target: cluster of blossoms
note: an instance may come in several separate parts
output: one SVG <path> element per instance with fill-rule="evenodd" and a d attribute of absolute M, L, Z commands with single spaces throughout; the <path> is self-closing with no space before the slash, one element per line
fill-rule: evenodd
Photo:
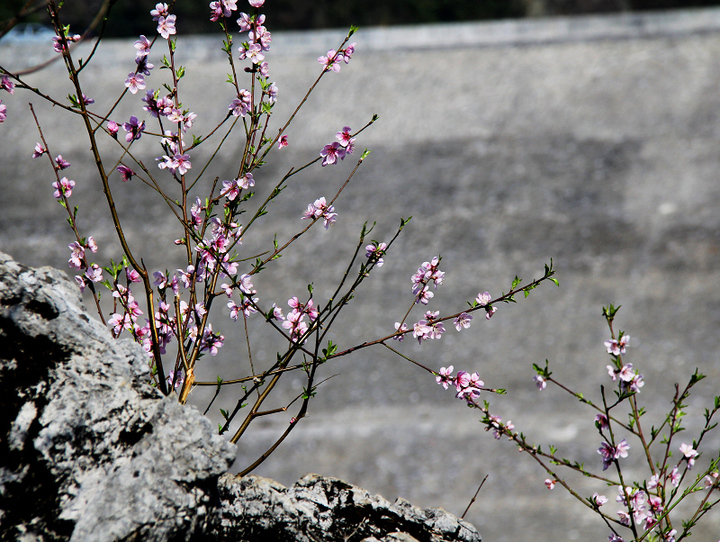
<path fill-rule="evenodd" d="M 227 223 L 222 222 L 219 218 L 214 217 L 209 220 L 211 234 L 210 238 L 201 240 L 195 248 L 200 255 L 197 272 L 198 280 L 203 280 L 220 265 L 220 276 L 236 276 L 238 263 L 231 260 L 229 250 L 236 244 L 242 242 L 242 227 L 233 222 Z M 197 198 L 195 203 L 191 208 L 192 223 L 195 225 L 203 223 L 200 214 L 204 209 Z"/>
<path fill-rule="evenodd" d="M 126 288 L 120 284 L 117 284 L 112 293 L 113 297 L 119 302 L 123 309 L 123 312 L 117 312 L 112 314 L 108 320 L 108 324 L 111 328 L 114 335 L 119 336 L 123 329 L 133 332 L 137 331 L 137 336 L 145 337 L 145 332 L 140 330 L 137 325 L 137 318 L 143 313 L 133 296 L 130 287 Z M 129 275 L 126 268 L 129 283 L 135 282 L 139 282 L 139 278 L 134 270 L 135 275 Z"/>
<path fill-rule="evenodd" d="M 258 292 L 254 288 L 249 274 L 243 274 L 236 280 L 241 296 L 240 305 L 236 304 L 232 299 L 233 291 L 232 286 L 225 283 L 221 285 L 229 299 L 227 305 L 230 310 L 230 318 L 235 322 L 239 317 L 240 313 L 247 317 L 256 312 L 255 306 L 259 300 L 257 297 L 251 297 Z"/>
<path fill-rule="evenodd" d="M 9 94 L 13 94 L 15 85 L 14 84 L 7 75 L 3 75 L 0 79 L 0 90 L 6 90 Z M 7 116 L 7 108 L 5 104 L 2 104 L 2 100 L 0 100 L 0 123 L 4 122 Z"/>
<path fill-rule="evenodd" d="M 420 266 L 415 274 L 411 277 L 413 294 L 416 296 L 415 302 L 427 305 L 429 301 L 435 295 L 430 290 L 431 282 L 436 288 L 442 284 L 444 280 L 444 272 L 440 271 L 438 267 L 440 261 L 440 257 L 435 257 L 429 262 L 425 262 Z"/>
<path fill-rule="evenodd" d="M 82 244 L 76 241 L 68 245 L 71 251 L 71 255 L 68 261 L 70 267 L 85 272 L 74 277 L 82 292 L 89 282 L 96 283 L 102 281 L 102 270 L 96 263 L 88 264 L 86 256 L 86 249 L 96 254 L 98 247 L 91 235 Z"/>
<path fill-rule="evenodd" d="M 248 173 L 237 179 L 223 181 L 223 187 L 220 195 L 225 197 L 230 201 L 234 201 L 240 194 L 241 190 L 246 189 L 246 190 L 254 186 L 255 184 L 254 178 L 252 173 Z"/>
<path fill-rule="evenodd" d="M 240 32 L 248 32 L 248 41 L 242 43 L 239 50 L 241 60 L 250 60 L 253 65 L 260 65 L 261 74 L 267 70 L 267 63 L 263 61 L 265 57 L 264 53 L 269 51 L 272 38 L 271 34 L 264 25 L 266 19 L 265 15 L 260 14 L 251 16 L 245 13 L 241 13 L 237 23 L 240 28 Z"/>
<path fill-rule="evenodd" d="M 479 397 L 484 385 L 477 372 L 471 374 L 465 371 L 460 371 L 453 377 L 454 366 L 451 365 L 447 367 L 441 367 L 436 377 L 436 382 L 446 390 L 451 386 L 455 388 L 457 398 L 464 399 L 469 403 L 473 403 Z"/>
<path fill-rule="evenodd" d="M 618 486 L 618 495 L 615 500 L 625 508 L 617 511 L 620 522 L 624 525 L 628 526 L 633 522 L 648 531 L 658 527 L 659 520 L 665 512 L 661 495 L 665 494 L 664 483 L 670 483 L 674 489 L 679 487 L 682 476 L 676 464 L 668 475 L 662 477 L 657 474 L 653 475 L 645 486 L 645 490 L 638 488 Z M 693 459 L 699 454 L 690 444 L 682 443 L 679 448 L 690 469 Z M 704 483 L 705 489 L 711 489 L 719 487 L 719 475 L 717 471 L 706 475 Z M 673 529 L 660 531 L 661 540 L 667 542 L 674 542 L 677 532 Z M 607 497 L 595 493 L 592 499 L 593 503 L 599 508 L 608 502 Z M 623 538 L 616 534 L 611 534 L 608 539 L 615 542 L 623 542 Z"/>
<path fill-rule="evenodd" d="M 374 243 L 365 247 L 366 251 L 366 258 L 371 262 L 375 262 L 377 267 L 381 267 L 384 263 L 384 258 L 385 252 L 387 248 L 387 244 L 383 242 L 379 243 Z"/>
<path fill-rule="evenodd" d="M 176 15 L 169 14 L 169 9 L 167 3 L 158 3 L 150 13 L 154 21 L 157 21 L 157 31 L 165 40 L 169 39 L 170 35 L 174 35 L 177 31 L 175 27 L 176 19 Z"/>
<path fill-rule="evenodd" d="M 430 339 L 440 339 L 445 330 L 443 323 L 436 321 L 439 315 L 439 311 L 426 311 L 425 318 L 418 321 L 413 327 L 413 337 L 417 339 L 420 344 L 424 341 Z"/>
<path fill-rule="evenodd" d="M 58 36 L 52 37 L 54 51 L 58 53 L 62 53 L 64 49 L 63 40 Z M 66 32 L 65 36 L 65 42 L 78 42 L 83 38 L 78 34 L 71 35 Z"/>
<path fill-rule="evenodd" d="M 491 299 L 492 301 L 492 297 L 487 291 L 478 294 L 474 301 L 476 306 L 480 306 L 485 308 L 486 314 L 486 319 L 490 319 L 494 314 L 497 310 L 497 307 L 490 305 Z"/>
<path fill-rule="evenodd" d="M 334 212 L 334 207 L 327 204 L 325 197 L 321 197 L 313 203 L 308 205 L 307 209 L 305 210 L 301 219 L 316 219 L 323 218 L 324 226 L 326 229 L 337 220 L 337 213 Z"/>
<path fill-rule="evenodd" d="M 603 470 L 605 470 L 615 461 L 620 458 L 626 458 L 628 455 L 628 451 L 630 447 L 626 439 L 622 439 L 615 447 L 606 442 L 602 442 L 597 452 L 602 456 L 603 464 Z"/>
<path fill-rule="evenodd" d="M 169 278 L 161 270 L 154 273 L 155 283 L 163 299 L 158 305 L 158 309 L 155 314 L 155 322 L 158 334 L 160 352 L 165 353 L 166 346 L 178 335 L 178 330 L 183 330 L 183 340 L 186 338 L 195 343 L 198 339 L 200 323 L 207 312 L 204 303 L 200 302 L 191 307 L 183 300 L 178 301 L 180 323 L 174 314 L 173 306 L 165 301 L 166 292 L 170 289 L 177 298 L 181 286 L 188 289 L 193 279 L 198 280 L 194 267 L 189 266 L 186 271 L 178 269 L 176 274 Z M 200 352 L 209 352 L 213 357 L 224 344 L 224 336 L 212 331 L 212 325 L 207 323 L 200 339 Z M 152 348 L 149 322 L 145 326 L 134 331 L 148 354 L 152 356 Z"/>
<path fill-rule="evenodd" d="M 317 61 L 324 66 L 324 70 L 327 71 L 339 72 L 341 68 L 341 62 L 348 64 L 352 57 L 355 51 L 355 43 L 353 43 L 348 45 L 344 48 L 337 51 L 333 49 L 329 50 L 325 56 L 320 56 Z"/>
<path fill-rule="evenodd" d="M 633 369 L 633 365 L 630 363 L 620 366 L 619 356 L 625 353 L 630 341 L 630 335 L 621 334 L 619 339 L 611 339 L 604 342 L 607 352 L 615 358 L 616 365 L 607 365 L 607 370 L 609 375 L 613 381 L 619 381 L 620 389 L 621 393 L 639 393 L 641 388 L 644 384 L 643 376 Z"/>
<path fill-rule="evenodd" d="M 338 159 L 343 160 L 347 154 L 353 154 L 355 146 L 354 144 L 355 140 L 351 135 L 351 129 L 349 126 L 345 126 L 341 131 L 337 132 L 336 137 L 338 141 L 332 143 L 324 146 L 324 148 L 320 151 L 320 155 L 323 159 L 321 163 L 323 167 L 327 165 L 332 165 L 337 163 Z"/>
<path fill-rule="evenodd" d="M 283 317 L 282 311 L 278 306 L 273 306 L 273 312 L 272 317 L 277 320 L 282 321 L 282 327 L 290 332 L 290 339 L 294 342 L 299 342 L 307 332 L 309 328 L 305 320 L 306 315 L 312 324 L 319 317 L 319 312 L 311 297 L 305 304 L 302 304 L 295 295 L 287 301 L 292 310 L 288 313 L 287 317 Z"/>
<path fill-rule="evenodd" d="M 436 288 L 444 282 L 444 272 L 439 270 L 440 257 L 435 257 L 430 261 L 425 261 L 411 278 L 413 295 L 415 295 L 415 303 L 427 305 L 430 299 L 434 297 L 434 293 L 430 289 L 431 284 Z M 438 321 L 439 311 L 429 311 L 425 312 L 424 318 L 415 323 L 412 328 L 413 336 L 420 344 L 424 341 L 430 339 L 439 339 L 445 331 L 443 323 Z M 488 292 L 480 292 L 474 301 L 473 307 L 483 306 L 486 311 L 486 318 L 490 318 L 497 309 L 489 304 L 492 298 Z M 466 312 L 462 312 L 453 319 L 453 324 L 458 332 L 470 327 L 473 317 Z M 395 331 L 402 332 L 392 336 L 394 340 L 402 341 L 405 333 L 410 331 L 406 323 L 395 322 Z M 370 250 L 374 245 L 366 247 L 368 258 L 372 252 Z"/>
<path fill-rule="evenodd" d="M 249 15 L 243 12 L 236 21 L 241 33 L 248 32 L 247 41 L 243 42 L 239 48 L 239 59 L 244 60 L 250 60 L 252 67 L 247 70 L 259 73 L 259 80 L 261 84 L 263 96 L 267 98 L 267 103 L 271 106 L 277 101 L 278 89 L 275 83 L 268 83 L 269 71 L 269 66 L 264 54 L 269 51 L 272 38 L 271 32 L 263 25 L 266 19 L 264 14 L 257 14 Z M 234 117 L 244 117 L 253 110 L 253 95 L 248 89 L 240 89 L 236 98 L 229 104 L 228 108 Z M 228 17 L 237 9 L 236 0 L 223 0 L 210 3 L 211 11 L 211 21 L 216 21 L 223 17 Z M 250 0 L 250 6 L 257 8 L 264 4 L 264 0 Z M 280 148 L 287 145 L 287 137 L 285 136 L 280 142 Z"/>

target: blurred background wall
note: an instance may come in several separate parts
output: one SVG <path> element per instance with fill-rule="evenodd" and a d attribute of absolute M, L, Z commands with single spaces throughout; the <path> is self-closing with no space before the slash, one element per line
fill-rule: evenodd
<path fill-rule="evenodd" d="M 531 365 L 549 359 L 556 376 L 597 401 L 599 384 L 609 384 L 602 305 L 622 304 L 616 325 L 633 337 L 627 360 L 646 377 L 640 398 L 648 404 L 647 426 L 661 423 L 676 381 L 685 382 L 696 367 L 709 376 L 688 404 L 687 441 L 695 437 L 702 411 L 717 392 L 720 309 L 720 92 L 720 11 L 713 9 L 638 13 L 622 1 L 624 13 L 363 29 L 353 37 L 358 49 L 351 63 L 324 80 L 288 132 L 290 147 L 270 155 L 269 163 L 254 175 L 261 196 L 291 167 L 311 161 L 345 124 L 357 130 L 376 112 L 381 119 L 358 139 L 358 147 L 373 151 L 336 207 L 340 219 L 328 230 L 313 231 L 255 282 L 262 302 L 283 304 L 312 282 L 319 299 L 338 281 L 364 221 L 378 221 L 371 237 L 383 242 L 393 234 L 401 216 L 414 216 L 384 265 L 363 286 L 332 339 L 342 347 L 389 333 L 411 304 L 410 277 L 421 263 L 440 253 L 447 279 L 428 308 L 457 311 L 480 291 L 506 292 L 514 275 L 533 279 L 553 257 L 561 288 L 546 284 L 516 305 L 503 306 L 490 322 L 477 317 L 463 334 L 450 327 L 443 339 L 419 346 L 409 339 L 400 347 L 425 365 L 478 371 L 488 387 L 508 388 L 507 397 L 488 397 L 496 412 L 538 443 L 556 445 L 561 455 L 600 468 L 594 413 L 558 391 L 535 389 Z M 561 490 L 547 491 L 535 462 L 483 431 L 476 414 L 439 387 L 428 374 L 379 347 L 323 367 L 320 378 L 337 375 L 319 388 L 308 418 L 257 472 L 290 485 L 307 471 L 337 476 L 393 499 L 399 495 L 423 506 L 439 506 L 460 515 L 485 474 L 490 476 L 468 516 L 488 541 L 543 540 L 605 540 L 606 528 Z M 98 262 L 121 257 L 79 123 L 20 90 L 2 95 L 9 117 L 0 127 L 0 249 L 26 264 L 66 268 L 72 234 L 54 197 L 47 162 L 30 158 L 38 137 L 26 103 L 32 100 L 52 151 L 73 163 L 64 173 L 78 183 L 73 196 L 82 230 L 99 242 Z M 224 81 L 227 65 L 215 36 L 180 37 L 177 58 L 189 71 L 181 86 L 183 104 L 199 115 L 192 132 L 203 135 L 223 118 L 234 95 Z M 150 269 L 182 267 L 182 252 L 171 244 L 181 234 L 162 203 L 136 184 L 114 181 L 115 197 L 131 241 Z M 274 32 L 269 69 L 280 90 L 275 129 L 300 100 L 319 72 L 317 57 L 341 42 L 345 30 Z M 249 255 L 293 234 L 306 205 L 321 195 L 330 196 L 354 166 L 350 158 L 338 166 L 306 170 L 271 208 L 275 218 L 260 224 L 244 245 Z M 108 40 L 84 73 L 84 90 L 102 110 L 115 100 L 134 65 L 133 38 Z M 249 373 L 239 327 L 227 319 L 220 328 L 229 340 L 216 358 L 204 358 L 197 379 L 235 378 Z M 286 428 L 290 414 L 260 420 L 239 446 L 238 470 L 254 460 Z M 14 45 L 0 40 L 0 65 L 17 70 L 53 56 L 48 43 Z M 61 98 L 71 91 L 58 62 L 27 77 L 30 83 Z M 274 360 L 276 343 L 259 324 L 250 327 L 258 365 Z M 235 153 L 225 151 L 205 175 L 227 178 L 237 169 Z M 126 101 L 114 116 L 119 122 L 143 113 L 140 93 Z M 720 521 L 715 513 L 697 532 L 696 540 L 716 542 Z M 274 406 L 281 406 L 301 390 L 302 380 L 290 375 Z M 231 408 L 237 390 L 229 390 L 208 414 L 217 423 L 219 408 Z M 597 490 L 614 499 L 615 490 L 575 479 L 587 497 Z M 545 2 L 523 8 L 529 13 L 555 13 L 557 3 Z M 203 409 L 213 390 L 198 388 L 191 401 Z M 147 87 L 158 88 L 168 75 L 155 69 Z M 193 171 L 199 170 L 210 149 L 193 153 Z M 628 467 L 639 461 L 639 445 L 632 447 Z M 141 156 L 153 168 L 157 149 Z M 161 52 L 151 52 L 151 62 L 160 65 Z M 240 136 L 226 149 L 240 148 Z M 717 435 L 707 449 L 720 447 Z M 85 44 L 76 55 L 88 57 Z"/>

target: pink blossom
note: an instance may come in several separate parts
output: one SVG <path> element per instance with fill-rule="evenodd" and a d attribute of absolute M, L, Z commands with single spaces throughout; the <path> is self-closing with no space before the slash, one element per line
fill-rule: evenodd
<path fill-rule="evenodd" d="M 231 16 L 232 12 L 237 10 L 237 0 L 221 0 L 217 1 L 210 2 L 211 14 L 210 21 L 217 21 L 221 17 L 227 17 Z"/>
<path fill-rule="evenodd" d="M 462 329 L 466 329 L 470 327 L 471 321 L 473 317 L 465 312 L 464 311 L 454 319 L 454 324 L 457 331 L 461 331 Z"/>
<path fill-rule="evenodd" d="M 595 424 L 598 429 L 605 429 L 609 427 L 609 424 L 608 419 L 606 415 L 602 413 L 598 413 L 595 417 Z"/>
<path fill-rule="evenodd" d="M 98 247 L 93 237 L 94 236 L 89 236 L 86 241 L 85 244 L 86 248 L 90 249 L 92 253 L 96 253 L 98 251 Z"/>
<path fill-rule="evenodd" d="M 168 7 L 167 3 L 157 3 L 154 10 L 149 11 L 154 21 L 157 21 L 160 17 L 165 17 L 169 14 Z"/>
<path fill-rule="evenodd" d="M 169 15 L 166 17 L 160 17 L 158 20 L 157 32 L 164 38 L 162 39 L 168 39 L 170 35 L 174 35 L 177 31 L 175 27 L 176 19 L 176 15 Z"/>
<path fill-rule="evenodd" d="M 271 315 L 269 317 L 277 321 L 281 321 L 285 319 L 284 315 L 283 314 L 282 309 L 275 304 L 273 304 Z"/>
<path fill-rule="evenodd" d="M 536 385 L 539 390 L 543 390 L 545 389 L 547 385 L 546 378 L 543 376 L 539 375 L 535 375 L 533 378 L 534 382 L 535 380 Z"/>
<path fill-rule="evenodd" d="M 301 219 L 316 219 L 323 218 L 324 222 L 324 227 L 327 228 L 337 220 L 337 213 L 334 212 L 334 207 L 327 204 L 325 197 L 321 197 L 312 204 L 309 204 Z"/>
<path fill-rule="evenodd" d="M 264 5 L 265 0 L 249 0 L 249 4 L 253 7 L 258 8 Z"/>
<path fill-rule="evenodd" d="M 142 133 L 145 129 L 145 121 L 139 122 L 135 116 L 131 116 L 128 122 L 123 123 L 123 129 L 127 132 L 126 137 L 126 141 L 129 143 L 135 140 L 140 139 Z"/>
<path fill-rule="evenodd" d="M 76 241 L 68 245 L 71 250 L 71 255 L 68 261 L 71 268 L 81 269 L 85 268 L 84 260 L 85 256 L 85 248 L 79 243 Z"/>
<path fill-rule="evenodd" d="M 342 131 L 337 132 L 336 137 L 341 146 L 344 148 L 347 154 L 353 154 L 354 150 L 354 144 L 355 138 L 351 137 L 351 129 L 349 126 L 345 126 Z"/>
<path fill-rule="evenodd" d="M 345 148 L 341 146 L 338 142 L 334 142 L 331 144 L 325 145 L 323 149 L 321 150 L 320 155 L 323 159 L 321 164 L 324 168 L 324 166 L 329 165 L 336 164 L 338 159 L 343 160 L 345 156 L 346 152 Z"/>
<path fill-rule="evenodd" d="M 278 149 L 281 149 L 288 146 L 289 145 L 288 140 L 288 136 L 286 135 L 282 135 L 279 140 L 278 143 Z"/>
<path fill-rule="evenodd" d="M 229 201 L 234 201 L 240 193 L 240 188 L 236 179 L 233 180 L 227 180 L 223 181 L 223 187 L 220 193 L 221 196 L 225 196 Z"/>
<path fill-rule="evenodd" d="M 138 40 L 134 41 L 134 47 L 137 51 L 136 54 L 136 58 L 140 58 L 145 57 L 149 54 L 151 46 L 151 42 L 147 39 L 145 35 L 140 35 Z"/>
<path fill-rule="evenodd" d="M 617 459 L 627 457 L 630 446 L 624 438 L 618 444 L 616 448 L 606 442 L 603 442 L 598 449 L 598 453 L 602 456 L 603 462 L 603 470 L 605 470 Z"/>
<path fill-rule="evenodd" d="M 245 32 L 251 30 L 252 26 L 252 19 L 247 13 L 241 12 L 239 17 L 236 22 L 240 28 L 240 32 Z"/>
<path fill-rule="evenodd" d="M 32 158 L 36 158 L 41 156 L 47 152 L 47 150 L 43 147 L 41 143 L 37 142 L 34 148 L 34 152 L 32 156 Z"/>
<path fill-rule="evenodd" d="M 448 389 L 449 385 L 452 384 L 453 380 L 452 373 L 455 368 L 451 365 L 447 367 L 441 367 L 437 376 L 436 377 L 436 382 L 441 385 L 442 385 L 444 389 Z"/>
<path fill-rule="evenodd" d="M 632 364 L 625 364 L 621 369 L 618 374 L 618 376 L 622 381 L 629 382 L 634 378 L 635 374 L 632 369 Z"/>
<path fill-rule="evenodd" d="M 254 64 L 258 64 L 262 62 L 265 58 L 262 47 L 259 43 L 253 43 L 249 44 L 244 44 L 239 47 L 239 58 L 242 60 L 248 59 Z"/>
<path fill-rule="evenodd" d="M 346 48 L 341 51 L 342 53 L 342 58 L 346 64 L 348 64 L 350 59 L 351 59 L 353 54 L 354 54 L 355 50 L 356 43 L 352 43 L 345 47 Z"/>
<path fill-rule="evenodd" d="M 182 370 L 175 371 L 171 371 L 166 380 L 169 387 L 173 387 L 177 390 L 178 388 L 182 387 L 185 379 L 184 374 Z"/>
<path fill-rule="evenodd" d="M 398 331 L 403 332 L 402 334 L 396 335 L 392 337 L 393 339 L 398 341 L 401 342 L 403 341 L 404 337 L 404 332 L 408 331 L 408 327 L 406 323 L 395 322 L 394 326 L 397 333 Z"/>
<path fill-rule="evenodd" d="M 146 88 L 146 84 L 144 80 L 144 76 L 140 73 L 132 72 L 128 74 L 128 77 L 125 81 L 125 85 L 132 94 L 136 94 L 138 91 Z"/>
<path fill-rule="evenodd" d="M 418 339 L 419 344 L 423 341 L 429 339 L 433 332 L 432 327 L 428 325 L 427 321 L 423 320 L 420 320 L 413 325 L 413 337 Z"/>
<path fill-rule="evenodd" d="M 630 447 L 626 439 L 623 439 L 617 444 L 615 456 L 617 458 L 624 458 L 628 457 L 628 451 Z"/>
<path fill-rule="evenodd" d="M 461 399 L 463 398 L 469 401 L 471 401 L 480 396 L 481 391 L 484 383 L 476 372 L 471 374 L 464 371 L 459 371 L 456 376 L 454 383 L 456 388 L 456 397 Z"/>
<path fill-rule="evenodd" d="M 269 76 L 269 65 L 267 61 L 262 61 L 258 67 L 258 71 L 261 77 L 268 78 Z"/>
<path fill-rule="evenodd" d="M 243 294 L 250 295 L 257 293 L 251 280 L 251 276 L 248 274 L 242 274 L 238 279 L 238 285 L 240 290 Z"/>
<path fill-rule="evenodd" d="M 677 466 L 675 466 L 671 472 L 669 476 L 669 479 L 671 483 L 672 486 L 676 488 L 678 487 L 682 477 L 679 471 Z"/>
<path fill-rule="evenodd" d="M 137 65 L 137 70 L 138 74 L 141 74 L 145 76 L 149 76 L 151 74 L 151 70 L 154 68 L 154 64 L 149 63 L 147 56 L 138 56 L 134 59 Z"/>
<path fill-rule="evenodd" d="M 249 112 L 251 108 L 252 96 L 250 92 L 245 89 L 241 89 L 238 94 L 238 97 L 233 100 L 229 106 L 228 109 L 232 112 L 233 116 L 239 117 L 237 116 L 243 117 Z"/>
<path fill-rule="evenodd" d="M 247 173 L 237 181 L 241 188 L 248 189 L 255 186 L 255 182 L 252 173 Z"/>
<path fill-rule="evenodd" d="M 52 185 L 55 189 L 54 198 L 61 199 L 63 195 L 66 199 L 67 198 L 71 197 L 73 189 L 75 185 L 75 181 L 69 180 L 65 177 L 62 177 L 59 182 L 53 182 Z"/>
<path fill-rule="evenodd" d="M 212 332 L 212 328 L 209 323 L 206 329 L 201 340 L 201 351 L 209 351 L 212 356 L 217 355 L 219 348 L 223 346 L 224 342 L 224 336 Z"/>
<path fill-rule="evenodd" d="M 267 28 L 259 24 L 255 28 L 250 30 L 248 37 L 250 41 L 259 45 L 262 51 L 268 51 L 272 40 L 271 32 L 268 31 Z"/>
<path fill-rule="evenodd" d="M 629 345 L 630 337 L 631 336 L 623 334 L 619 340 L 612 338 L 604 342 L 604 344 L 607 349 L 607 353 L 616 356 L 626 353 L 626 347 Z"/>
<path fill-rule="evenodd" d="M 277 103 L 278 88 L 275 83 L 272 83 L 267 89 L 266 94 L 267 92 L 269 104 L 270 103 Z"/>
<path fill-rule="evenodd" d="M 126 266 L 125 271 L 127 280 L 131 283 L 138 283 L 142 281 L 142 280 L 139 273 L 134 269 L 127 267 Z"/>
<path fill-rule="evenodd" d="M 547 488 L 550 490 L 554 489 L 555 485 L 557 481 L 556 480 L 546 479 L 544 482 Z"/>
<path fill-rule="evenodd" d="M 4 122 L 6 120 L 7 116 L 7 106 L 1 102 L 3 101 L 1 99 L 0 102 L 0 123 Z"/>
<path fill-rule="evenodd" d="M 130 318 L 128 314 L 113 313 L 108 320 L 108 324 L 112 329 L 115 336 L 117 336 L 121 333 L 123 329 L 131 329 L 131 323 Z"/>
<path fill-rule="evenodd" d="M 116 138 L 119 130 L 119 126 L 118 125 L 115 121 L 109 120 L 107 124 L 107 127 L 108 131 L 113 138 Z"/>
<path fill-rule="evenodd" d="M 153 273 L 154 279 L 154 285 L 158 286 L 158 288 L 162 290 L 163 289 L 167 287 L 167 278 L 165 274 L 161 271 L 157 271 Z"/>
<path fill-rule="evenodd" d="M 6 90 L 9 94 L 13 94 L 15 85 L 13 81 L 11 81 L 10 77 L 6 75 L 2 75 L 0 78 L 0 90 Z"/>
<path fill-rule="evenodd" d="M 382 242 L 380 243 L 375 243 L 365 246 L 366 252 L 366 256 L 370 261 L 375 263 L 377 267 L 381 267 L 384 263 L 383 257 L 387 248 L 387 244 Z"/>
<path fill-rule="evenodd" d="M 94 263 L 86 270 L 85 275 L 88 279 L 95 283 L 102 281 L 102 269 L 96 264 Z"/>
<path fill-rule="evenodd" d="M 178 172 L 181 175 L 185 175 L 192 166 L 189 155 L 176 153 L 172 158 L 167 156 L 162 156 L 163 162 L 157 165 L 161 169 L 167 169 L 172 173 Z"/>
<path fill-rule="evenodd" d="M 340 63 L 343 57 L 341 53 L 334 51 L 336 50 L 330 49 L 326 56 L 322 56 L 318 58 L 318 62 L 324 65 L 324 71 L 330 71 L 339 72 L 341 67 Z"/>
<path fill-rule="evenodd" d="M 592 497 L 592 501 L 599 507 L 602 506 L 608 502 L 608 498 L 607 497 L 603 495 L 599 495 L 598 493 L 594 493 Z"/>
<path fill-rule="evenodd" d="M 132 169 L 126 166 L 121 164 L 116 169 L 120 174 L 123 182 L 127 182 L 131 180 L 135 173 Z"/>
<path fill-rule="evenodd" d="M 679 448 L 680 451 L 683 455 L 686 460 L 687 458 L 688 465 L 688 469 L 691 469 L 694 464 L 696 458 L 699 454 L 692 446 L 686 443 L 682 443 Z"/>
<path fill-rule="evenodd" d="M 70 167 L 70 163 L 61 156 L 63 155 L 58 155 L 55 159 L 56 166 L 58 170 L 66 169 L 66 168 Z"/>
<path fill-rule="evenodd" d="M 475 300 L 479 306 L 487 306 L 490 302 L 492 298 L 492 296 L 487 292 L 483 292 L 485 293 L 480 293 L 476 296 Z"/>

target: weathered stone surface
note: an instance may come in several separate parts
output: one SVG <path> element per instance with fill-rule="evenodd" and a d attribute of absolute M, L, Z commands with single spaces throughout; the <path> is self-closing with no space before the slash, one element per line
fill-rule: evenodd
<path fill-rule="evenodd" d="M 468 542 L 480 542 L 481 538 L 471 525 L 440 509 L 421 509 L 400 498 L 392 503 L 381 497 L 337 479 L 308 474 L 289 489 L 270 479 L 251 475 L 239 479 L 229 474 L 220 478 L 219 485 L 221 504 L 220 519 L 217 531 L 220 539 L 231 539 L 235 532 L 248 541 L 283 540 L 300 542 L 346 540 L 370 542 L 376 541 L 433 542 L 452 540 Z"/>
<path fill-rule="evenodd" d="M 153 541 L 176 540 L 284 540 L 481 541 L 474 527 L 441 510 L 419 509 L 400 499 L 393 503 L 336 479 L 308 475 L 289 490 L 269 479 L 251 476 L 241 479 L 225 473 L 235 457 L 235 446 L 218 436 L 207 419 L 193 407 L 181 407 L 174 399 L 162 397 L 151 385 L 144 351 L 129 340 L 114 340 L 107 329 L 85 312 L 78 289 L 62 272 L 49 268 L 27 268 L 0 252 L 0 452 L 0 540 L 97 542 L 123 540 Z"/>
<path fill-rule="evenodd" d="M 78 288 L 61 272 L 48 268 L 28 269 L 4 255 L 0 257 L 0 391 L 3 464 L 0 468 L 0 529 L 5 539 L 103 541 L 127 539 L 142 540 L 186 540 L 205 524 L 216 499 L 216 479 L 231 465 L 236 448 L 217 435 L 210 423 L 193 408 L 183 408 L 171 399 L 162 398 L 149 384 L 147 361 L 141 348 L 127 340 L 115 341 L 100 323 L 85 313 Z"/>

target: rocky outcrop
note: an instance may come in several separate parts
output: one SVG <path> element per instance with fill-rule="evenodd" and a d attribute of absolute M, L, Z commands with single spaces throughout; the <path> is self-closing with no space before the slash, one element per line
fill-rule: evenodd
<path fill-rule="evenodd" d="M 239 533 L 243 541 L 262 542 L 269 540 L 307 542 L 331 541 L 396 542 L 437 542 L 446 541 L 481 542 L 480 536 L 471 525 L 440 509 L 421 509 L 400 498 L 392 503 L 381 497 L 337 479 L 308 474 L 289 489 L 272 480 L 254 476 L 245 476 L 241 480 L 227 474 L 219 479 L 221 505 L 216 532 L 221 540 L 235 540 L 234 533 Z"/>
<path fill-rule="evenodd" d="M 0 537 L 4 540 L 42 541 L 191 540 L 361 540 L 480 541 L 480 537 L 470 525 L 441 510 L 421 510 L 404 501 L 392 503 L 338 480 L 308 475 L 289 490 L 271 480 L 250 476 L 239 479 L 226 473 L 235 456 L 235 447 L 216 434 L 209 421 L 192 407 L 183 407 L 151 386 L 147 358 L 140 347 L 128 340 L 115 340 L 99 322 L 87 314 L 78 289 L 62 272 L 49 268 L 31 269 L 0 253 L 0 469 Z"/>

